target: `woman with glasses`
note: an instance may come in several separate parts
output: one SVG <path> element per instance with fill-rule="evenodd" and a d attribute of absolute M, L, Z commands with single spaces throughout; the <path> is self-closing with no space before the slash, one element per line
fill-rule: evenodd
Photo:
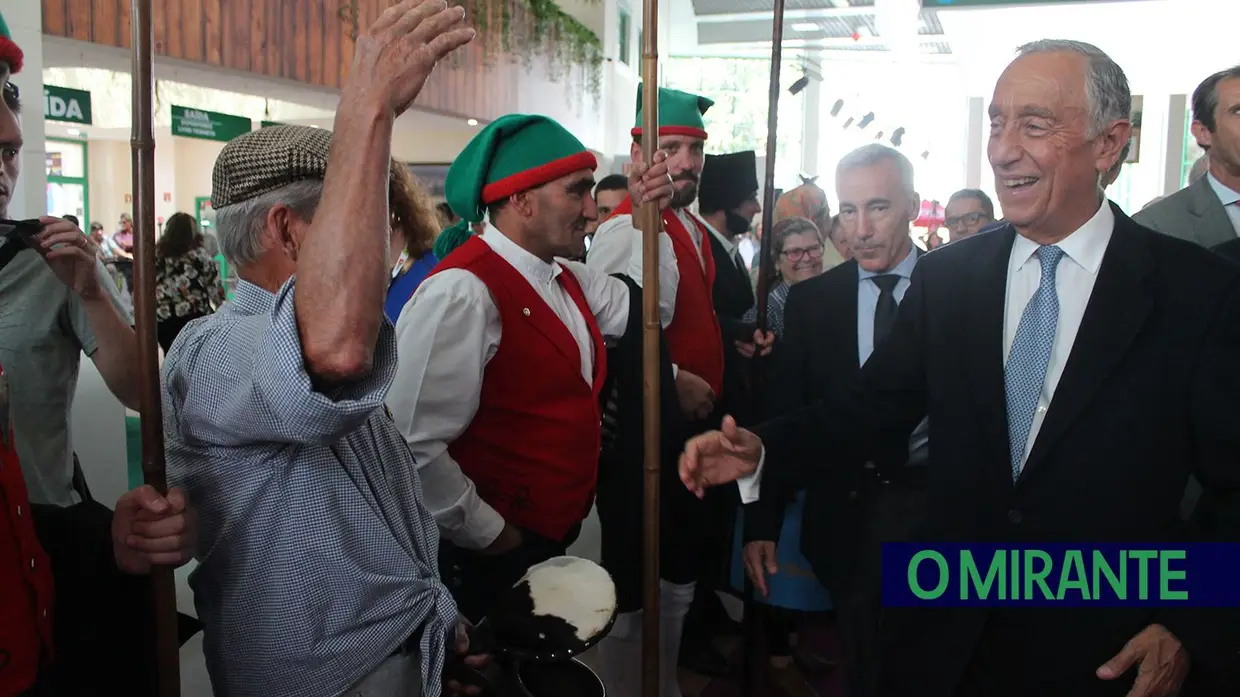
<path fill-rule="evenodd" d="M 816 697 L 816 692 L 807 677 L 827 672 L 833 665 L 799 646 L 797 627 L 802 612 L 824 612 L 832 608 L 829 595 L 816 578 L 801 553 L 800 535 L 804 494 L 800 493 L 785 508 L 782 532 L 777 547 L 778 573 L 770 577 L 767 597 L 755 595 L 754 599 L 765 605 L 762 614 L 769 655 L 771 679 L 779 693 L 787 697 Z M 772 227 L 771 255 L 774 283 L 769 293 L 767 307 L 767 326 L 778 338 L 784 331 L 784 306 L 791 286 L 824 273 L 823 257 L 828 243 L 814 222 L 804 217 L 790 217 L 780 221 Z M 741 550 L 745 515 L 743 509 L 737 520 L 731 577 L 734 587 L 743 587 L 745 575 Z M 757 321 L 756 309 L 751 309 L 743 321 Z"/>

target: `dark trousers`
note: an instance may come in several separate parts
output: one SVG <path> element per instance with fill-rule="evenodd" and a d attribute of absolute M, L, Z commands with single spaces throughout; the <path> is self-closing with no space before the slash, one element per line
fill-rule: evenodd
<path fill-rule="evenodd" d="M 503 591 L 517 583 L 531 566 L 566 553 L 567 548 L 575 541 L 580 531 L 579 523 L 561 541 L 553 540 L 522 529 L 522 545 L 502 554 L 483 554 L 477 550 L 465 549 L 443 539 L 439 548 L 439 565 L 441 577 L 458 605 L 458 611 L 470 621 L 476 623 L 491 613 Z"/>
<path fill-rule="evenodd" d="M 842 594 L 834 601 L 849 697 L 876 697 L 879 672 L 878 657 L 878 635 L 882 614 L 881 591 L 881 547 L 882 543 L 907 541 L 925 514 L 925 493 L 919 488 L 900 488 L 875 483 L 867 494 L 858 556 L 854 572 Z"/>
<path fill-rule="evenodd" d="M 162 349 L 166 353 L 179 333 L 188 323 L 205 315 L 196 314 L 191 316 L 181 317 L 174 317 L 157 323 L 157 336 L 158 342 Z"/>

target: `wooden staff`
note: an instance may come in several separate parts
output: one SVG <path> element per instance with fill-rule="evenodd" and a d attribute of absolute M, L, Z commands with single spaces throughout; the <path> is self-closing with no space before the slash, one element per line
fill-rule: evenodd
<path fill-rule="evenodd" d="M 773 272 L 773 261 L 770 257 L 772 238 L 771 231 L 776 200 L 774 188 L 778 102 L 781 91 L 780 76 L 785 0 L 774 0 L 772 38 L 771 74 L 768 95 L 768 117 L 762 223 L 762 238 L 760 242 L 760 260 L 757 287 L 757 322 L 759 330 L 765 331 L 767 326 L 767 303 Z"/>
<path fill-rule="evenodd" d="M 660 583 L 660 485 L 661 467 L 660 390 L 659 241 L 662 214 L 656 201 L 641 206 L 640 222 L 643 235 L 643 361 L 644 472 L 643 619 L 642 650 L 642 697 L 658 697 L 660 690 L 659 669 Z M 643 0 L 643 52 L 642 75 L 643 92 L 642 151 L 645 164 L 651 166 L 658 144 L 658 56 L 657 52 L 658 0 Z"/>
<path fill-rule="evenodd" d="M 774 0 L 773 12 L 771 74 L 768 89 L 768 113 L 762 222 L 762 236 L 759 249 L 759 272 L 756 287 L 757 330 L 765 332 L 768 325 L 768 297 L 774 269 L 774 263 L 771 256 L 773 218 L 776 199 L 774 187 L 778 105 L 781 90 L 780 77 L 785 0 Z M 742 695 L 753 695 L 752 666 L 751 657 L 756 656 L 755 646 L 760 643 L 755 636 L 760 633 L 755 613 L 752 582 L 746 572 L 744 576 L 744 646 L 742 662 Z M 753 386 L 756 392 L 762 389 L 761 361 L 754 361 Z"/>
<path fill-rule="evenodd" d="M 153 76 L 153 29 L 151 0 L 131 0 L 131 17 L 133 55 L 132 70 L 132 166 L 135 209 L 134 222 L 134 303 L 138 348 L 142 442 L 141 451 L 144 481 L 163 495 L 167 493 L 155 310 L 155 209 L 153 117 L 152 106 Z M 178 621 L 173 569 L 167 566 L 152 568 L 151 575 L 155 625 L 156 693 L 160 697 L 177 697 L 180 693 Z"/>

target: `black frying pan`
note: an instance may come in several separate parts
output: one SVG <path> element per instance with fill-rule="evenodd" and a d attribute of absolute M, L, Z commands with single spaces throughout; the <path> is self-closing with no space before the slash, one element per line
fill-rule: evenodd
<path fill-rule="evenodd" d="M 616 616 L 616 596 L 614 582 L 606 571 L 592 561 L 563 555 L 534 565 L 519 582 L 503 592 L 491 614 L 470 630 L 469 655 L 489 654 L 502 665 L 565 661 L 591 648 L 610 632 Z M 503 694 L 509 681 L 495 663 L 486 671 L 480 672 L 456 659 L 447 668 L 448 677 L 464 684 L 481 687 L 488 694 Z"/>

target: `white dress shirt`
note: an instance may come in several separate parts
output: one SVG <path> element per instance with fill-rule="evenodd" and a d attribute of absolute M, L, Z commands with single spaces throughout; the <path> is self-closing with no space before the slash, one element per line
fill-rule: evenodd
<path fill-rule="evenodd" d="M 1056 244 L 1064 253 L 1056 272 L 1056 287 L 1060 306 L 1055 337 L 1042 391 L 1021 462 L 1022 467 L 1034 444 L 1068 359 L 1096 281 L 1105 251 L 1113 234 L 1115 218 L 1108 201 L 1104 199 L 1097 213 L 1080 228 Z M 1003 340 L 1003 357 L 1006 364 L 1022 313 L 1041 282 L 1041 266 L 1035 255 L 1038 244 L 1018 234 L 1013 244 L 1008 263 Z M 755 472 L 737 481 L 743 504 L 759 500 L 761 478 L 765 457 L 764 448 Z"/>
<path fill-rule="evenodd" d="M 1220 200 L 1238 236 L 1240 236 L 1240 192 L 1235 191 L 1226 186 L 1211 173 L 1207 173 L 1206 177 L 1211 187 Z"/>
<path fill-rule="evenodd" d="M 448 445 L 466 430 L 478 410 L 486 365 L 500 348 L 502 326 L 499 310 L 484 281 L 465 269 L 447 269 L 424 280 L 403 310 L 396 325 L 398 368 L 387 402 L 396 425 L 408 443 L 418 468 L 425 502 L 447 540 L 467 548 L 483 548 L 492 543 L 504 527 L 504 519 L 478 495 L 475 486 L 448 452 Z M 587 321 L 557 279 L 564 268 L 570 269 L 580 285 L 604 337 L 622 337 L 628 322 L 630 299 L 625 283 L 572 261 L 543 262 L 488 224 L 480 238 L 517 270 L 564 323 L 580 348 L 582 378 L 592 383 L 595 358 Z"/>

